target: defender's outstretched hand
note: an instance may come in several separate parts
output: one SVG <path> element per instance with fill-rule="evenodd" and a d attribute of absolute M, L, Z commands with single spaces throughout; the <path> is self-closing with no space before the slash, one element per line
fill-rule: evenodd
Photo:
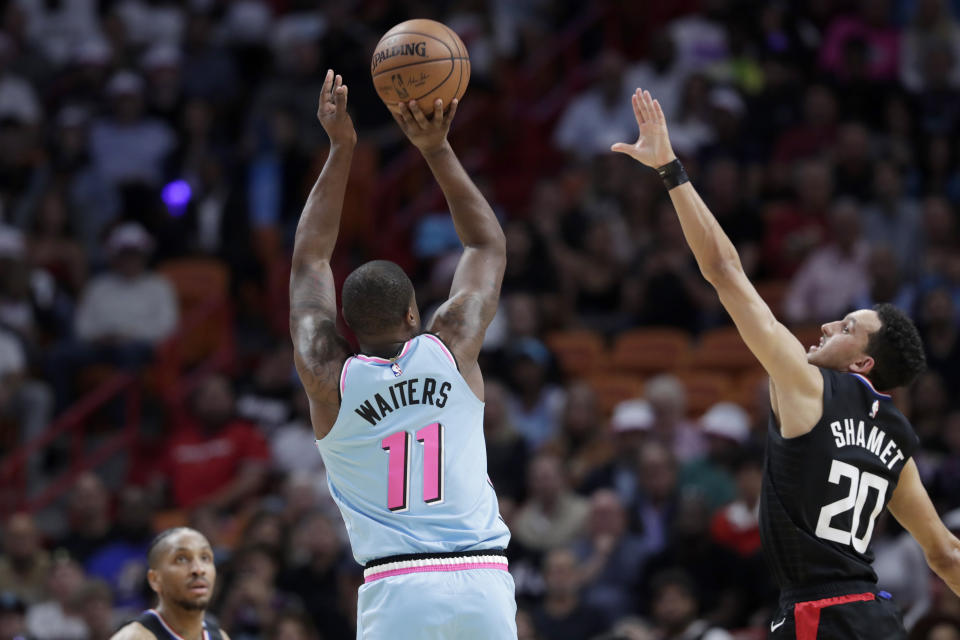
<path fill-rule="evenodd" d="M 631 98 L 634 112 L 639 128 L 639 136 L 636 142 L 631 144 L 621 142 L 611 146 L 611 151 L 627 154 L 642 164 L 656 169 L 673 161 L 676 157 L 671 146 L 665 118 L 659 102 L 651 97 L 649 91 L 642 91 L 639 87 Z"/>
<path fill-rule="evenodd" d="M 458 99 L 453 99 L 450 104 L 449 111 L 444 115 L 442 100 L 438 98 L 434 103 L 434 111 L 432 119 L 428 119 L 415 100 L 405 103 L 398 103 L 389 107 L 393 117 L 410 141 L 423 153 L 429 153 L 440 149 L 445 145 L 450 127 L 458 106 Z"/>
<path fill-rule="evenodd" d="M 344 85 L 341 75 L 335 75 L 331 68 L 327 73 L 323 84 L 317 112 L 317 117 L 330 139 L 332 145 L 345 144 L 355 144 L 357 140 L 356 132 L 351 118 L 347 110 L 348 87 Z"/>

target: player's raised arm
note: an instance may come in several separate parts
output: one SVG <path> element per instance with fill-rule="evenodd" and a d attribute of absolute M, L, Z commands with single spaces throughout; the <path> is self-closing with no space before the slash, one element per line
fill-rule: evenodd
<path fill-rule="evenodd" d="M 330 152 L 322 171 L 307 199 L 296 230 L 290 281 L 290 328 L 296 366 L 310 400 L 313 425 L 317 438 L 324 437 L 335 421 L 339 407 L 338 384 L 339 369 L 349 352 L 349 346 L 336 329 L 337 310 L 335 285 L 330 262 L 338 234 L 341 212 L 355 144 L 357 139 L 352 121 L 346 110 L 348 90 L 341 77 L 331 71 L 327 72 L 318 106 L 318 119 L 330 138 Z"/>
<path fill-rule="evenodd" d="M 664 115 L 659 103 L 639 88 L 631 98 L 639 129 L 639 138 L 634 144 L 618 143 L 611 147 L 612 151 L 623 153 L 658 171 L 668 189 L 687 241 L 704 276 L 717 291 L 723 305 L 732 318 L 745 342 L 771 377 L 777 389 L 777 401 L 782 433 L 786 436 L 799 435 L 812 427 L 819 419 L 821 411 L 822 377 L 817 368 L 808 363 L 803 346 L 775 317 L 746 276 L 735 248 L 688 179 L 672 149 Z"/>
<path fill-rule="evenodd" d="M 888 509 L 898 521 L 917 541 L 923 549 L 928 565 L 939 575 L 955 594 L 960 595 L 960 540 L 949 531 L 938 515 L 921 481 L 915 462 L 911 459 L 906 463 L 901 472 L 897 486 L 888 505 Z"/>
<path fill-rule="evenodd" d="M 496 311 L 506 262 L 505 237 L 493 211 L 461 165 L 446 137 L 457 108 L 456 99 L 451 103 L 448 113 L 444 116 L 441 100 L 436 100 L 433 118 L 428 120 L 415 101 L 390 108 L 394 117 L 412 143 L 420 150 L 442 190 L 449 206 L 457 233 L 464 246 L 464 252 L 455 272 L 449 300 L 438 309 L 429 328 L 443 339 L 456 356 L 463 375 L 469 378 L 475 368 L 485 332 Z"/>

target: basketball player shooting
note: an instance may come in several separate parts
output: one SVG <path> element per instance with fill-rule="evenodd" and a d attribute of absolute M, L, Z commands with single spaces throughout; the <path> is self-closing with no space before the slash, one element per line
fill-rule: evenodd
<path fill-rule="evenodd" d="M 323 85 L 317 117 L 330 138 L 330 155 L 306 202 L 296 231 L 290 286 L 290 326 L 297 370 L 309 397 L 312 422 L 331 491 L 345 522 L 355 559 L 366 568 L 358 599 L 357 639 L 516 639 L 514 586 L 504 553 L 510 534 L 499 514 L 496 495 L 487 477 L 483 431 L 483 381 L 477 361 L 485 331 L 496 311 L 505 264 L 505 237 L 491 209 L 465 172 L 446 138 L 458 104 L 454 100 L 445 114 L 439 99 L 430 120 L 415 103 L 391 105 L 391 112 L 407 137 L 419 149 L 444 193 L 464 249 L 454 276 L 449 300 L 437 310 L 426 332 L 422 331 L 412 282 L 398 265 L 385 261 L 366 262 L 347 277 L 342 288 L 343 318 L 356 336 L 361 352 L 354 355 L 336 329 L 336 291 L 330 267 L 356 136 L 347 108 L 348 87 L 330 70 Z"/>
<path fill-rule="evenodd" d="M 617 143 L 611 148 L 659 171 L 703 276 L 712 284 L 743 339 L 770 376 L 771 411 L 760 514 L 760 526 L 765 558 L 781 589 L 780 608 L 770 623 L 771 638 L 826 638 L 865 639 L 906 637 L 900 615 L 888 592 L 878 590 L 869 546 L 876 518 L 885 506 L 924 549 L 928 564 L 955 592 L 960 595 L 960 543 L 941 522 L 922 484 L 912 455 L 919 442 L 910 424 L 884 392 L 911 382 L 924 366 L 923 349 L 915 327 L 907 317 L 889 304 L 855 311 L 840 319 L 823 325 L 821 340 L 807 350 L 774 316 L 745 275 L 736 250 L 694 188 L 672 150 L 663 111 L 649 93 L 638 89 L 631 99 L 640 134 L 635 144 Z"/>

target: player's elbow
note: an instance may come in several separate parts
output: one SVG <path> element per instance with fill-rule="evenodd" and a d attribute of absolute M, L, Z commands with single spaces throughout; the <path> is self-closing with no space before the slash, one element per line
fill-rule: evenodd
<path fill-rule="evenodd" d="M 701 265 L 701 271 L 705 279 L 716 289 L 721 289 L 734 282 L 736 278 L 742 271 L 742 267 L 739 260 L 734 260 L 722 258 L 710 263 L 705 263 Z"/>
<path fill-rule="evenodd" d="M 925 550 L 926 559 L 928 564 L 935 573 L 952 583 L 960 583 L 960 541 L 951 535 L 950 539 L 944 541 L 933 548 Z"/>

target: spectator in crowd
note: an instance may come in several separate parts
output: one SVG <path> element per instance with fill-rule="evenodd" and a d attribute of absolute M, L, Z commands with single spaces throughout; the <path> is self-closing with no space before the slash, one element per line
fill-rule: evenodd
<path fill-rule="evenodd" d="M 23 601 L 31 604 L 40 600 L 46 587 L 46 581 L 51 565 L 49 554 L 42 548 L 40 534 L 32 517 L 25 513 L 15 513 L 7 519 L 2 535 L 3 553 L 0 557 L 0 591 L 12 593 Z"/>
<path fill-rule="evenodd" d="M 228 379 L 219 375 L 211 375 L 201 381 L 191 397 L 190 412 L 182 417 L 181 421 L 164 446 L 165 456 L 160 465 L 155 483 L 168 483 L 172 504 L 180 508 L 188 508 L 203 504 L 218 510 L 237 507 L 256 495 L 262 487 L 267 469 L 269 450 L 263 438 L 253 425 L 236 417 L 234 396 Z"/>
<path fill-rule="evenodd" d="M 220 620 L 225 628 L 229 627 L 231 638 L 252 640 L 260 637 L 273 625 L 278 611 L 285 602 L 283 595 L 277 591 L 276 580 L 278 569 L 277 561 L 266 547 L 254 546 L 240 550 L 231 560 L 232 571 L 226 581 L 220 605 Z"/>
<path fill-rule="evenodd" d="M 879 245 L 871 248 L 868 260 L 868 280 L 869 290 L 865 292 L 853 302 L 852 308 L 872 308 L 875 304 L 890 303 L 909 314 L 915 310 L 916 304 L 916 289 L 905 280 L 898 266 L 898 261 L 893 251 L 886 245 Z"/>
<path fill-rule="evenodd" d="M 178 306 L 174 291 L 167 279 L 148 268 L 147 263 L 154 244 L 150 235 L 138 223 L 126 223 L 114 228 L 107 239 L 106 246 L 111 259 L 111 270 L 91 279 L 82 294 L 75 318 L 76 341 L 62 342 L 50 355 L 48 366 L 59 406 L 64 408 L 72 394 L 74 377 L 81 367 L 96 363 L 109 363 L 127 369 L 139 367 L 152 359 L 155 346 L 175 330 L 178 320 Z"/>
<path fill-rule="evenodd" d="M 801 121 L 779 133 L 778 138 L 774 144 L 772 159 L 783 166 L 816 156 L 829 150 L 836 137 L 838 109 L 834 95 L 826 85 L 814 83 L 804 90 L 802 117 Z M 797 189 L 797 197 L 802 200 L 815 194 L 806 194 L 805 189 Z M 822 182 L 822 178 L 818 175 L 818 182 Z"/>
<path fill-rule="evenodd" d="M 585 481 L 583 491 L 590 493 L 599 488 L 609 488 L 616 492 L 621 502 L 626 505 L 633 504 L 637 497 L 640 451 L 653 425 L 654 418 L 650 403 L 642 399 L 633 399 L 620 402 L 614 408 L 609 424 L 612 434 L 614 453 L 614 458 L 605 465 L 595 470 Z"/>
<path fill-rule="evenodd" d="M 0 328 L 0 423 L 6 427 L 5 432 L 8 436 L 0 437 L 0 449 L 9 450 L 18 442 L 28 442 L 41 434 L 51 420 L 53 407 L 53 397 L 46 383 L 28 376 L 27 357 L 20 340 L 12 333 Z M 41 482 L 43 471 L 43 461 L 41 455 L 35 455 L 26 461 L 28 486 L 35 487 Z"/>
<path fill-rule="evenodd" d="M 892 160 L 880 160 L 874 164 L 872 198 L 861 210 L 862 229 L 864 238 L 871 247 L 887 247 L 895 253 L 897 264 L 907 277 L 913 278 L 917 273 L 921 256 L 920 217 L 920 205 L 913 199 L 906 197 L 903 185 L 904 177 L 899 167 Z"/>
<path fill-rule="evenodd" d="M 837 16 L 828 26 L 820 52 L 820 65 L 827 71 L 836 73 L 839 69 L 846 49 L 854 42 L 864 42 L 867 50 L 865 56 L 869 63 L 869 71 L 872 78 L 889 81 L 897 77 L 900 58 L 900 34 L 890 22 L 889 2 L 859 2 L 859 11 L 854 14 Z"/>
<path fill-rule="evenodd" d="M 555 435 L 557 429 L 564 400 L 563 391 L 548 380 L 552 357 L 547 347 L 535 338 L 521 338 L 508 346 L 506 350 L 509 383 L 512 393 L 508 403 L 508 413 L 510 421 L 524 438 L 530 448 L 534 451 Z"/>
<path fill-rule="evenodd" d="M 733 636 L 721 629 L 712 626 L 705 620 L 700 618 L 700 602 L 697 594 L 698 587 L 691 577 L 680 570 L 661 573 L 654 578 L 653 595 L 653 618 L 664 640 L 732 640 Z"/>
<path fill-rule="evenodd" d="M 526 443 L 511 425 L 507 405 L 508 392 L 502 383 L 494 379 L 485 380 L 484 395 L 485 404 L 483 420 L 486 450 L 488 475 L 497 491 L 499 500 L 509 499 L 517 504 L 525 497 L 524 493 L 529 452 Z"/>
<path fill-rule="evenodd" d="M 578 640 L 592 637 L 607 628 L 600 613 L 582 601 L 580 594 L 581 586 L 580 569 L 575 555 L 569 549 L 557 548 L 548 553 L 544 560 L 544 576 L 546 591 L 542 604 L 532 613 L 533 623 L 539 636 L 553 640 Z"/>
<path fill-rule="evenodd" d="M 647 381 L 644 387 L 644 397 L 650 404 L 654 417 L 654 421 L 650 433 L 651 437 L 666 446 L 679 462 L 684 462 L 702 457 L 706 452 L 706 443 L 699 426 L 686 418 L 687 406 L 686 391 L 678 378 L 669 374 L 660 374 Z"/>
<path fill-rule="evenodd" d="M 592 387 L 583 380 L 571 382 L 565 389 L 565 402 L 562 414 L 560 434 L 544 446 L 544 450 L 550 452 L 567 461 L 569 482 L 572 488 L 581 492 L 584 481 L 595 471 L 604 465 L 612 458 L 613 452 L 610 441 L 604 429 L 596 395 Z"/>
<path fill-rule="evenodd" d="M 309 401 L 302 389 L 290 390 L 292 414 L 286 422 L 269 432 L 269 440 L 273 470 L 285 474 L 300 472 L 325 473 L 322 460 L 315 448 L 316 437 L 313 432 L 309 411 Z M 275 409 L 285 404 L 277 398 L 275 403 L 270 403 Z M 284 405 L 281 411 L 277 411 L 277 415 L 288 413 Z"/>
<path fill-rule="evenodd" d="M 960 60 L 960 25 L 952 12 L 951 4 L 945 0 L 922 0 L 912 4 L 913 14 L 902 35 L 900 52 L 899 75 L 902 85 L 909 90 L 918 91 L 924 87 L 924 57 L 932 43 L 947 45 L 952 54 L 954 61 Z M 960 86 L 960 65 L 955 64 L 951 70 L 950 81 L 951 86 Z"/>
<path fill-rule="evenodd" d="M 16 639 L 28 637 L 27 633 L 25 614 L 26 614 L 26 606 L 22 599 L 12 592 L 8 591 L 0 592 L 0 637 Z"/>
<path fill-rule="evenodd" d="M 666 116 L 672 120 L 681 103 L 680 96 L 687 70 L 679 62 L 675 45 L 670 32 L 665 30 L 657 30 L 652 35 L 648 44 L 648 55 L 628 67 L 624 84 L 628 94 L 638 87 L 643 87 L 659 97 L 664 107 Z"/>
<path fill-rule="evenodd" d="M 654 440 L 643 445 L 639 453 L 638 469 L 639 477 L 639 490 L 634 502 L 629 507 L 634 529 L 639 531 L 645 547 L 652 553 L 660 552 L 667 545 L 677 505 L 677 461 L 666 446 Z"/>
<path fill-rule="evenodd" d="M 285 566 L 278 579 L 279 586 L 285 592 L 297 597 L 304 608 L 310 615 L 314 626 L 326 637 L 336 637 L 336 631 L 348 625 L 339 611 L 338 594 L 338 574 L 345 562 L 349 562 L 347 550 L 338 534 L 338 529 L 327 516 L 317 511 L 306 514 L 295 526 L 290 537 L 290 551 L 287 556 Z"/>
<path fill-rule="evenodd" d="M 566 546 L 581 532 L 588 516 L 589 508 L 586 500 L 569 490 L 563 461 L 554 455 L 545 453 L 537 456 L 530 463 L 527 482 L 528 496 L 526 501 L 520 508 L 512 525 L 512 532 L 517 541 L 529 549 L 541 552 Z"/>
<path fill-rule="evenodd" d="M 243 387 L 237 398 L 237 416 L 257 424 L 264 433 L 269 434 L 283 424 L 289 421 L 294 411 L 290 399 L 292 395 L 296 378 L 293 367 L 293 354 L 289 345 L 283 344 L 270 351 L 262 358 L 250 379 Z"/>
<path fill-rule="evenodd" d="M 82 247 L 73 236 L 72 217 L 66 210 L 67 204 L 62 194 L 56 191 L 51 191 L 44 194 L 38 205 L 30 234 L 27 240 L 29 254 L 34 267 L 44 270 L 53 277 L 59 289 L 75 296 L 81 291 L 86 280 L 87 266 L 87 258 Z"/>
<path fill-rule="evenodd" d="M 811 252 L 791 280 L 784 304 L 785 315 L 788 321 L 797 324 L 822 322 L 834 317 L 842 317 L 865 292 L 869 283 L 867 269 L 870 250 L 861 237 L 859 215 L 856 204 L 848 200 L 840 200 L 832 206 L 829 217 L 830 227 L 828 235 L 830 242 Z"/>
<path fill-rule="evenodd" d="M 624 82 L 625 63 L 621 54 L 610 49 L 601 53 L 594 63 L 596 83 L 594 88 L 581 94 L 566 107 L 554 132 L 553 142 L 556 147 L 579 161 L 585 161 L 598 154 L 607 152 L 611 144 L 632 134 L 633 115 L 628 101 L 623 99 L 626 92 Z"/>
<path fill-rule="evenodd" d="M 579 538 L 571 547 L 581 565 L 582 594 L 584 603 L 602 612 L 606 620 L 612 622 L 632 612 L 634 608 L 633 601 L 647 552 L 642 540 L 629 532 L 625 508 L 616 493 L 608 489 L 600 489 L 592 495 L 586 535 Z"/>
<path fill-rule="evenodd" d="M 113 615 L 113 593 L 109 584 L 101 580 L 93 579 L 86 581 L 77 594 L 75 607 L 86 625 L 88 631 L 87 640 L 109 640 L 113 635 L 118 625 Z"/>
<path fill-rule="evenodd" d="M 946 454 L 941 461 L 932 479 L 931 486 L 931 493 L 936 505 L 944 512 L 953 510 L 960 507 L 960 411 L 954 409 L 945 418 L 942 430 L 942 439 L 946 450 Z"/>
<path fill-rule="evenodd" d="M 954 298 L 947 288 L 935 288 L 928 292 L 921 301 L 918 323 L 923 341 L 928 368 L 940 375 L 943 380 L 950 398 L 957 398 L 960 393 L 960 331 Z"/>
<path fill-rule="evenodd" d="M 930 608 L 930 599 L 928 591 L 929 573 L 925 568 L 926 561 L 922 549 L 918 543 L 892 519 L 889 513 L 883 513 L 876 520 L 872 541 L 872 546 L 875 556 L 873 565 L 878 577 L 878 584 L 891 593 L 896 593 L 896 602 L 903 615 L 905 626 L 910 627 Z"/>
<path fill-rule="evenodd" d="M 70 493 L 67 511 L 67 530 L 61 541 L 61 547 L 82 565 L 108 540 L 111 532 L 110 495 L 102 480 L 94 472 L 86 472 L 77 478 Z"/>
<path fill-rule="evenodd" d="M 314 627 L 306 613 L 297 609 L 290 609 L 280 612 L 275 618 L 273 626 L 265 637 L 269 640 L 320 640 Z"/>
<path fill-rule="evenodd" d="M 761 451 L 747 448 L 737 452 L 731 463 L 731 470 L 734 474 L 737 494 L 734 500 L 714 514 L 710 524 L 711 536 L 715 542 L 735 552 L 745 559 L 754 557 L 762 563 L 759 518 L 760 493 L 763 470 L 763 456 Z"/>
<path fill-rule="evenodd" d="M 163 177 L 163 166 L 168 154 L 173 150 L 175 142 L 174 133 L 166 124 L 145 114 L 143 78 L 133 72 L 124 70 L 114 74 L 105 88 L 112 102 L 112 114 L 94 123 L 90 132 L 90 151 L 92 159 L 101 174 L 114 185 L 141 183 L 155 187 L 160 185 Z"/>
<path fill-rule="evenodd" d="M 86 640 L 89 631 L 77 606 L 80 592 L 84 585 L 84 574 L 81 566 L 74 560 L 65 554 L 55 554 L 47 579 L 46 592 L 48 599 L 34 603 L 27 610 L 26 624 L 30 634 L 39 640 Z"/>
<path fill-rule="evenodd" d="M 736 488 L 732 474 L 732 465 L 741 449 L 746 445 L 750 435 L 748 414 L 741 406 L 730 402 L 719 402 L 710 407 L 699 420 L 702 431 L 707 441 L 707 455 L 689 462 L 682 466 L 679 477 L 679 483 L 682 491 L 695 491 L 704 497 L 711 510 L 718 508 L 731 502 L 735 497 Z"/>

